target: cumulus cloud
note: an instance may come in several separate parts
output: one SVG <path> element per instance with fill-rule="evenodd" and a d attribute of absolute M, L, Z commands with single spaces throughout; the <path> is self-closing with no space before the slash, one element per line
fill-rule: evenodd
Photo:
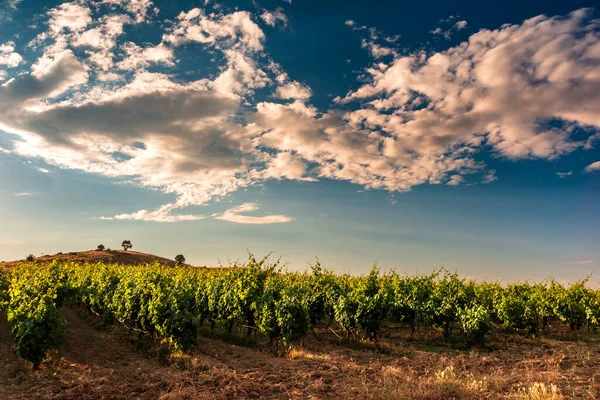
<path fill-rule="evenodd" d="M 143 48 L 131 42 L 127 42 L 123 47 L 126 55 L 122 61 L 116 65 L 120 69 L 135 71 L 142 67 L 147 67 L 153 64 L 161 64 L 169 66 L 172 66 L 175 55 L 173 49 L 168 47 L 163 44 Z"/>
<path fill-rule="evenodd" d="M 277 88 L 277 96 L 282 99 L 286 99 L 303 100 L 307 99 L 311 97 L 312 93 L 310 88 L 301 84 L 297 82 L 291 82 Z"/>
<path fill-rule="evenodd" d="M 257 203 L 245 203 L 241 205 L 228 210 L 221 214 L 213 216 L 215 219 L 242 224 L 265 224 L 284 223 L 293 221 L 293 218 L 283 215 L 252 216 L 242 215 L 242 213 L 254 212 L 259 209 Z"/>
<path fill-rule="evenodd" d="M 421 53 L 396 57 L 394 61 L 386 64 L 378 63 L 367 71 L 373 80 L 339 101 L 343 103 L 362 102 L 363 107 L 350 115 L 361 124 L 387 131 L 393 139 L 390 149 L 426 154 L 443 152 L 453 145 L 461 147 L 469 142 L 486 140 L 499 155 L 511 158 L 555 158 L 584 145 L 571 137 L 572 130 L 579 126 L 600 126 L 600 117 L 594 110 L 600 107 L 600 77 L 597 67 L 600 59 L 595 50 L 600 40 L 598 20 L 586 21 L 586 11 L 577 11 L 564 18 L 539 16 L 526 21 L 520 25 L 506 25 L 495 31 L 483 30 L 471 36 L 467 42 L 443 52 L 431 54 Z M 559 128 L 548 123 L 556 119 L 564 121 Z"/>
<path fill-rule="evenodd" d="M 158 8 L 156 8 L 151 0 L 102 0 L 102 3 L 120 7 L 122 8 L 134 16 L 136 23 L 140 23 L 146 21 L 148 18 L 150 13 L 158 14 Z"/>
<path fill-rule="evenodd" d="M 600 161 L 597 161 L 587 166 L 584 170 L 584 172 L 589 173 L 595 172 L 596 171 L 600 171 Z"/>
<path fill-rule="evenodd" d="M 122 38 L 129 27 L 147 20 L 158 12 L 150 1 L 104 0 L 113 10 L 104 16 L 86 2 L 65 3 L 49 10 L 46 20 L 48 29 L 30 44 L 42 52 L 26 72 L 10 77 L 0 87 L 0 129 L 16 135 L 10 153 L 40 159 L 52 166 L 103 175 L 169 194 L 174 200 L 154 210 L 131 210 L 101 219 L 170 222 L 202 220 L 206 216 L 182 212 L 187 207 L 205 204 L 242 189 L 273 179 L 304 181 L 330 179 L 351 182 L 366 188 L 400 192 L 421 184 L 465 185 L 479 177 L 482 184 L 496 181 L 495 170 L 490 170 L 477 158 L 481 148 L 491 149 L 496 156 L 515 160 L 526 158 L 553 159 L 580 148 L 593 148 L 600 123 L 600 46 L 599 21 L 591 19 L 584 9 L 563 17 L 539 16 L 521 23 L 475 33 L 464 43 L 437 53 L 401 51 L 394 47 L 398 38 L 349 21 L 345 23 L 365 37 L 361 43 L 373 58 L 355 89 L 321 110 L 310 103 L 313 92 L 309 86 L 294 79 L 265 52 L 266 35 L 256 22 L 283 23 L 282 17 L 237 10 L 196 8 L 183 12 L 171 21 L 163 21 L 164 34 L 156 43 L 135 43 Z M 250 202 L 212 217 L 223 220 L 251 224 L 288 222 L 292 219 L 283 215 L 251 216 L 258 206 Z M 177 70 L 183 45 L 213 63 L 211 73 Z M 5 45 L 7 54 L 18 53 L 11 42 Z M 456 29 L 463 25 L 453 19 Z"/>
<path fill-rule="evenodd" d="M 0 65 L 5 66 L 11 68 L 17 67 L 18 65 L 22 63 L 23 59 L 21 55 L 15 51 L 15 42 L 9 41 L 3 44 L 0 44 Z"/>
<path fill-rule="evenodd" d="M 50 28 L 53 33 L 58 33 L 64 30 L 68 30 L 77 32 L 83 30 L 88 24 L 92 22 L 91 13 L 88 7 L 81 5 L 76 2 L 69 3 L 64 3 L 55 8 L 50 10 L 47 14 L 51 17 L 49 23 Z"/>
<path fill-rule="evenodd" d="M 17 104 L 31 99 L 50 98 L 62 93 L 69 88 L 73 86 L 85 83 L 88 78 L 87 69 L 70 50 L 66 50 L 44 65 L 37 64 L 32 67 L 33 72 L 28 75 L 21 76 L 8 81 L 0 87 L 0 107 L 6 107 L 10 103 Z"/>

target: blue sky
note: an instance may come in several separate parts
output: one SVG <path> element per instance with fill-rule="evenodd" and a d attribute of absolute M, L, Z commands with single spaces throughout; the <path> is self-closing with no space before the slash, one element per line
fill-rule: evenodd
<path fill-rule="evenodd" d="M 92 0 L 68 2 L 16 0 L 2 2 L 0 40 L 0 260 L 94 248 L 101 243 L 115 249 L 123 239 L 131 239 L 134 249 L 170 257 L 182 252 L 192 264 L 209 265 L 245 258 L 246 248 L 259 255 L 272 251 L 296 270 L 319 258 L 323 264 L 338 271 L 364 273 L 376 262 L 381 268 L 412 272 L 429 271 L 443 265 L 468 277 L 494 279 L 578 279 L 598 270 L 600 227 L 600 11 L 593 9 L 594 2 L 386 2 L 342 1 L 314 2 L 287 1 L 219 2 Z"/>

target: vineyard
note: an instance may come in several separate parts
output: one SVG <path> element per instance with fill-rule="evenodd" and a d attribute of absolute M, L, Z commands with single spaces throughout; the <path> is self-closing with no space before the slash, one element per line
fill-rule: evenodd
<path fill-rule="evenodd" d="M 506 285 L 468 281 L 443 269 L 428 275 L 400 275 L 394 272 L 381 273 L 375 268 L 366 276 L 337 275 L 317 264 L 304 273 L 283 272 L 275 265 L 251 257 L 246 264 L 222 269 L 171 267 L 159 265 L 131 266 L 98 264 L 54 263 L 47 265 L 24 263 L 9 272 L 0 271 L 0 309 L 5 309 L 17 355 L 38 367 L 50 350 L 60 348 L 68 338 L 68 327 L 59 309 L 66 304 L 83 307 L 105 324 L 120 324 L 139 337 L 147 336 L 166 341 L 175 349 L 190 353 L 197 345 L 200 329 L 203 325 L 212 331 L 217 327 L 230 335 L 257 336 L 264 338 L 264 345 L 284 352 L 316 329 L 330 332 L 351 342 L 367 342 L 379 349 L 379 335 L 384 324 L 402 324 L 414 334 L 422 331 L 437 332 L 445 340 L 461 341 L 465 346 L 480 346 L 492 331 L 504 331 L 527 337 L 541 336 L 548 326 L 560 325 L 572 331 L 595 330 L 600 321 L 600 292 L 587 288 L 585 279 L 567 287 L 552 280 L 536 284 L 522 283 Z"/>

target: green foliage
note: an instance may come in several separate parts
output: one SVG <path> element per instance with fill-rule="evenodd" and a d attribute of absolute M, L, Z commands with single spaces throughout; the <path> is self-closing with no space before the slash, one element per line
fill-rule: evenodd
<path fill-rule="evenodd" d="M 259 321 L 258 325 L 261 330 L 269 336 L 271 342 L 281 340 L 284 344 L 288 346 L 300 340 L 306 333 L 310 327 L 310 318 L 308 309 L 304 300 L 304 292 L 302 287 L 292 280 L 286 279 L 287 277 L 280 275 L 271 275 L 265 285 L 265 289 L 261 301 L 259 312 Z"/>
<path fill-rule="evenodd" d="M 0 267 L 0 310 L 4 310 L 8 305 L 10 298 L 9 290 L 10 286 L 10 275 L 6 272 Z"/>
<path fill-rule="evenodd" d="M 334 305 L 335 318 L 346 331 L 349 339 L 351 334 L 360 331 L 369 339 L 376 340 L 378 331 L 385 316 L 387 307 L 385 292 L 379 281 L 379 272 L 375 266 L 371 271 L 369 275 L 363 278 L 355 278 L 348 276 L 342 277 L 340 285 L 340 291 L 338 300 Z"/>
<path fill-rule="evenodd" d="M 308 311 L 310 324 L 314 328 L 318 322 L 327 317 L 331 318 L 334 314 L 334 304 L 337 300 L 339 296 L 339 287 L 337 277 L 330 271 L 323 269 L 318 261 L 311 269 L 312 274 L 294 275 L 296 284 L 302 288 L 303 295 L 302 299 Z"/>
<path fill-rule="evenodd" d="M 427 317 L 427 310 L 434 288 L 434 278 L 438 275 L 419 275 L 400 277 L 395 273 L 391 273 L 384 277 L 384 287 L 387 294 L 389 307 L 389 312 L 392 318 L 398 321 L 410 324 L 412 333 L 416 332 L 419 323 L 432 320 Z"/>
<path fill-rule="evenodd" d="M 472 290 L 467 290 L 468 286 L 465 285 L 465 281 L 459 278 L 457 273 L 450 274 L 448 271 L 442 270 L 444 274 L 442 278 L 437 277 L 434 282 L 427 306 L 427 313 L 430 323 L 434 326 L 442 329 L 445 338 L 449 337 L 451 333 L 453 323 L 458 319 L 458 310 L 462 308 L 472 299 L 473 295 Z"/>
<path fill-rule="evenodd" d="M 535 336 L 539 328 L 540 320 L 539 296 L 535 296 L 536 292 L 535 288 L 525 282 L 524 284 L 515 284 L 507 286 L 498 297 L 496 308 L 499 317 L 503 324 L 509 329 L 524 330 L 528 336 Z"/>
<path fill-rule="evenodd" d="M 485 307 L 481 305 L 473 305 L 458 310 L 458 317 L 462 331 L 464 332 L 467 344 L 471 344 L 482 343 L 484 340 L 486 335 L 494 328 L 491 320 L 490 311 Z"/>
<path fill-rule="evenodd" d="M 121 246 L 123 247 L 124 251 L 126 251 L 132 248 L 133 246 L 130 240 L 123 240 Z"/>
<path fill-rule="evenodd" d="M 57 349 L 64 343 L 67 333 L 66 322 L 58 310 L 64 300 L 65 286 L 64 276 L 55 264 L 47 267 L 29 267 L 25 266 L 17 269 L 13 272 L 9 291 L 10 297 L 7 314 L 17 355 L 33 363 L 34 369 L 38 367 L 50 349 Z"/>
<path fill-rule="evenodd" d="M 567 288 L 553 281 L 550 290 L 553 294 L 554 300 L 551 304 L 553 305 L 555 315 L 563 322 L 569 325 L 571 329 L 576 330 L 580 329 L 586 322 L 593 323 L 597 323 L 597 295 L 590 289 L 586 285 L 587 279 L 576 282 L 576 283 Z"/>
<path fill-rule="evenodd" d="M 462 331 L 467 345 L 481 343 L 497 323 L 532 336 L 537 333 L 542 321 L 557 321 L 579 330 L 584 324 L 597 325 L 600 321 L 600 293 L 588 288 L 586 279 L 566 287 L 552 280 L 535 285 L 524 283 L 502 286 L 496 283 L 476 283 L 460 279 L 457 274 L 441 270 L 429 275 L 400 276 L 394 272 L 380 276 L 376 267 L 366 276 L 338 275 L 323 269 L 318 262 L 309 271 L 302 273 L 281 272 L 278 263 L 270 265 L 267 257 L 257 260 L 250 254 L 246 264 L 219 269 L 171 268 L 159 264 L 136 266 L 66 263 L 55 263 L 45 266 L 32 263 L 20 265 L 10 273 L 0 271 L 0 308 L 6 307 L 17 354 L 38 366 L 51 348 L 57 348 L 64 342 L 67 330 L 65 322 L 58 310 L 67 299 L 84 307 L 107 323 L 119 322 L 141 334 L 168 340 L 175 348 L 190 352 L 197 344 L 198 327 L 206 320 L 224 327 L 231 334 L 235 325 L 247 329 L 247 334 L 260 331 L 274 344 L 292 345 L 302 339 L 310 329 L 327 319 L 328 327 L 333 323 L 345 330 L 348 339 L 360 337 L 377 342 L 382 323 L 388 315 L 394 321 L 411 325 L 414 334 L 419 325 L 441 329 L 447 339 L 455 327 Z"/>

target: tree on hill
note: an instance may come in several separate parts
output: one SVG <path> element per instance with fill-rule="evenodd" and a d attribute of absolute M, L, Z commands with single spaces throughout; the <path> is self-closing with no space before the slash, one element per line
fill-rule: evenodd
<path fill-rule="evenodd" d="M 29 262 L 34 260 L 35 258 L 36 257 L 32 254 L 30 254 L 26 257 L 26 261 L 30 261 Z"/>
<path fill-rule="evenodd" d="M 124 249 L 126 252 L 129 248 L 130 249 L 133 247 L 130 240 L 124 240 L 121 245 Z"/>
<path fill-rule="evenodd" d="M 185 263 L 185 258 L 182 254 L 178 254 L 175 258 L 177 265 L 181 265 Z"/>
<path fill-rule="evenodd" d="M 105 250 L 105 246 L 102 244 L 101 244 L 97 246 L 97 251 L 103 251 Z"/>

